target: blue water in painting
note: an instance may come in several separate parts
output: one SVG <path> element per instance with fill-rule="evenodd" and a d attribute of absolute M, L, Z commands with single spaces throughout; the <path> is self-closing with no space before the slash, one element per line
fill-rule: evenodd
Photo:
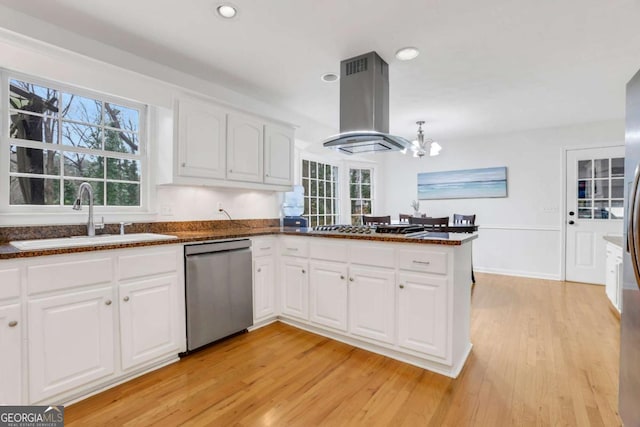
<path fill-rule="evenodd" d="M 498 197 L 507 197 L 507 185 L 506 180 L 487 181 L 461 182 L 430 184 L 418 184 L 418 199 L 438 199 L 461 198 Z"/>

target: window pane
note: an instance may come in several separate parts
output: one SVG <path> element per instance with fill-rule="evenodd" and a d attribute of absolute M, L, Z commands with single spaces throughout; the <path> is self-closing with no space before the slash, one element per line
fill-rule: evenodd
<path fill-rule="evenodd" d="M 325 179 L 325 169 L 324 165 L 320 164 L 318 166 L 318 179 L 323 180 Z"/>
<path fill-rule="evenodd" d="M 606 159 L 598 159 L 594 160 L 594 167 L 595 177 L 598 178 L 608 178 L 609 176 L 609 160 L 608 158 Z"/>
<path fill-rule="evenodd" d="M 318 209 L 317 213 L 321 215 L 324 215 L 325 213 L 325 203 L 324 199 L 319 199 L 318 202 Z"/>
<path fill-rule="evenodd" d="M 71 94 L 63 93 L 63 100 L 62 117 L 66 119 L 100 126 L 101 122 L 102 103 L 100 101 Z"/>
<path fill-rule="evenodd" d="M 624 180 L 622 179 L 612 179 L 611 182 L 611 197 L 614 198 L 624 198 Z"/>
<path fill-rule="evenodd" d="M 592 197 L 591 186 L 591 181 L 578 181 L 578 198 L 581 199 L 589 199 Z"/>
<path fill-rule="evenodd" d="M 611 215 L 610 218 L 613 219 L 622 219 L 624 215 L 624 201 L 622 200 L 612 200 L 611 203 L 611 207 L 610 211 Z"/>
<path fill-rule="evenodd" d="M 12 146 L 10 148 L 10 172 L 19 173 L 25 173 L 51 175 L 59 175 L 59 157 L 57 151 L 27 148 Z"/>
<path fill-rule="evenodd" d="M 582 208 L 583 207 L 592 207 L 592 201 L 590 200 L 582 200 L 578 201 L 578 207 Z"/>
<path fill-rule="evenodd" d="M 105 133 L 105 150 L 109 151 L 136 154 L 139 152 L 139 147 L 138 134 L 121 131 L 107 130 L 106 128 Z"/>
<path fill-rule="evenodd" d="M 136 160 L 119 159 L 109 158 L 107 160 L 107 179 L 130 181 L 140 182 L 140 162 Z"/>
<path fill-rule="evenodd" d="M 104 107 L 104 114 L 105 112 L 104 122 L 106 126 L 122 129 L 134 132 L 138 132 L 139 128 L 138 124 L 139 122 L 139 112 L 138 110 L 105 102 Z"/>
<path fill-rule="evenodd" d="M 349 173 L 350 177 L 350 182 L 353 183 L 359 183 L 360 181 L 360 177 L 357 169 L 350 169 Z"/>
<path fill-rule="evenodd" d="M 587 178 L 592 178 L 592 161 L 590 160 L 580 160 L 582 161 L 578 161 L 578 178 L 582 179 Z"/>
<path fill-rule="evenodd" d="M 363 184 L 361 187 L 361 197 L 365 199 L 371 199 L 371 187 L 372 186 Z"/>
<path fill-rule="evenodd" d="M 10 205 L 60 205 L 59 190 L 60 181 L 56 179 L 32 178 L 16 177 L 10 177 Z"/>
<path fill-rule="evenodd" d="M 592 219 L 592 212 L 594 212 L 590 209 L 578 209 L 578 218 L 583 219 Z"/>
<path fill-rule="evenodd" d="M 367 200 L 363 200 L 362 203 L 362 213 L 367 215 L 371 214 L 372 210 L 371 209 L 371 201 Z"/>
<path fill-rule="evenodd" d="M 79 186 L 86 181 L 72 179 L 64 179 L 64 205 L 73 205 L 77 196 Z M 94 206 L 104 206 L 104 183 L 101 181 L 88 181 L 92 188 L 94 197 Z M 85 192 L 82 199 L 82 204 L 88 206 L 88 196 Z"/>
<path fill-rule="evenodd" d="M 608 219 L 609 217 L 609 202 L 607 201 L 599 201 L 594 203 L 595 207 L 594 214 L 594 218 L 597 219 Z"/>
<path fill-rule="evenodd" d="M 66 122 L 63 121 L 62 126 L 62 144 L 82 148 L 102 150 L 101 132 L 99 127 L 83 125 L 74 123 Z"/>
<path fill-rule="evenodd" d="M 362 212 L 361 208 L 361 204 L 359 200 L 351 200 L 351 211 L 352 215 L 355 214 L 361 214 Z"/>
<path fill-rule="evenodd" d="M 302 177 L 309 177 L 309 161 L 307 160 L 303 160 L 302 165 Z"/>
<path fill-rule="evenodd" d="M 609 181 L 605 179 L 606 180 L 594 180 L 594 199 L 599 199 L 608 198 L 609 196 Z"/>
<path fill-rule="evenodd" d="M 360 189 L 358 185 L 359 184 L 350 184 L 350 198 L 354 199 L 356 198 L 360 198 Z"/>
<path fill-rule="evenodd" d="M 306 197 L 304 199 L 304 215 L 309 215 L 310 213 L 310 208 L 309 199 L 310 198 Z"/>
<path fill-rule="evenodd" d="M 312 180 L 310 183 L 310 195 L 314 197 L 316 197 L 318 193 L 317 189 L 318 183 L 316 180 Z"/>
<path fill-rule="evenodd" d="M 319 181 L 318 184 L 318 196 L 320 197 L 324 197 L 325 195 L 325 182 L 321 181 Z"/>
<path fill-rule="evenodd" d="M 318 178 L 317 177 L 317 163 L 315 162 L 310 162 L 310 177 L 314 179 Z"/>
<path fill-rule="evenodd" d="M 332 169 L 330 165 L 325 165 L 325 179 L 329 181 L 332 180 L 332 175 L 331 171 Z"/>
<path fill-rule="evenodd" d="M 370 177 L 371 171 L 367 169 L 362 169 L 361 172 L 362 183 L 369 184 L 371 183 L 371 175 Z"/>
<path fill-rule="evenodd" d="M 351 224 L 354 225 L 361 225 L 362 221 L 362 217 L 359 215 L 351 215 Z"/>
<path fill-rule="evenodd" d="M 10 138 L 56 144 L 58 143 L 58 120 L 50 117 L 37 116 L 24 113 L 15 113 L 11 115 L 11 123 L 9 131 Z"/>
<path fill-rule="evenodd" d="M 611 161 L 611 176 L 614 177 L 623 177 L 624 175 L 624 158 L 612 158 Z"/>
<path fill-rule="evenodd" d="M 65 152 L 64 155 L 64 172 L 66 176 L 89 178 L 104 178 L 104 157 L 86 154 Z"/>
<path fill-rule="evenodd" d="M 122 183 L 117 183 L 107 182 L 107 206 L 136 206 L 140 205 L 140 187 L 138 184 Z"/>
<path fill-rule="evenodd" d="M 9 102 L 10 108 L 42 114 L 49 115 L 58 112 L 58 105 L 59 96 L 56 90 L 22 81 L 12 79 L 10 82 L 10 97 Z"/>

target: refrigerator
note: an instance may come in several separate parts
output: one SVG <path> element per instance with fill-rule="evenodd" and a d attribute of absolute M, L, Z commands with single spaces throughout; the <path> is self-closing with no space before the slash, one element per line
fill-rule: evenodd
<path fill-rule="evenodd" d="M 623 277 L 620 352 L 619 395 L 619 414 L 625 426 L 640 426 L 640 184 L 640 71 L 628 82 L 626 90 L 625 170 L 625 207 L 624 235 L 626 247 L 623 253 Z"/>

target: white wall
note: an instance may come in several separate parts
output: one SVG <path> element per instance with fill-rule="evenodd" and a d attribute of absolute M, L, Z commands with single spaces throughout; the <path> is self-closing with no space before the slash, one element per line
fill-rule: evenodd
<path fill-rule="evenodd" d="M 388 153 L 381 165 L 382 206 L 384 211 L 395 217 L 400 213 L 413 213 L 409 203 L 417 197 L 417 173 L 502 166 L 508 167 L 508 198 L 491 199 L 422 200 L 420 204 L 422 212 L 432 216 L 451 216 L 455 213 L 477 215 L 476 222 L 481 226 L 479 239 L 474 242 L 474 269 L 480 271 L 554 279 L 561 279 L 563 204 L 563 148 L 620 145 L 624 144 L 624 122 L 622 120 L 567 127 L 535 130 L 523 132 L 483 136 L 455 141 L 439 141 L 443 147 L 440 156 L 418 159 L 396 153 Z"/>
<path fill-rule="evenodd" d="M 314 142 L 336 132 L 303 116 L 214 83 L 197 78 L 89 39 L 83 38 L 67 31 L 0 6 L 0 68 L 23 73 L 140 102 L 155 107 L 172 108 L 174 98 L 184 91 L 197 93 L 238 109 L 296 125 L 296 143 L 312 147 Z M 279 216 L 279 194 L 271 191 L 229 190 L 223 188 L 157 187 L 151 185 L 150 212 L 138 214 L 115 214 L 96 211 L 97 216 L 104 214 L 106 222 L 131 221 L 163 221 L 225 219 L 217 211 L 218 201 L 235 218 L 273 218 Z M 66 213 L 35 212 L 31 216 L 5 212 L 0 213 L 0 226 L 79 223 L 86 221 L 86 213 L 71 212 Z M 154 158 L 155 140 L 150 142 L 150 159 Z M 0 106 L 1 113 L 5 106 Z"/>

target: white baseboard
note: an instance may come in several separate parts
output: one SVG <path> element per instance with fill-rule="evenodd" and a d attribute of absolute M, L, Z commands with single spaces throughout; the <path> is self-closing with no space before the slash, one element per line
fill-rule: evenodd
<path fill-rule="evenodd" d="M 542 279 L 546 280 L 563 281 L 559 274 L 551 274 L 535 272 L 514 270 L 494 268 L 479 267 L 474 265 L 474 272 L 483 273 L 521 277 L 530 278 Z"/>

